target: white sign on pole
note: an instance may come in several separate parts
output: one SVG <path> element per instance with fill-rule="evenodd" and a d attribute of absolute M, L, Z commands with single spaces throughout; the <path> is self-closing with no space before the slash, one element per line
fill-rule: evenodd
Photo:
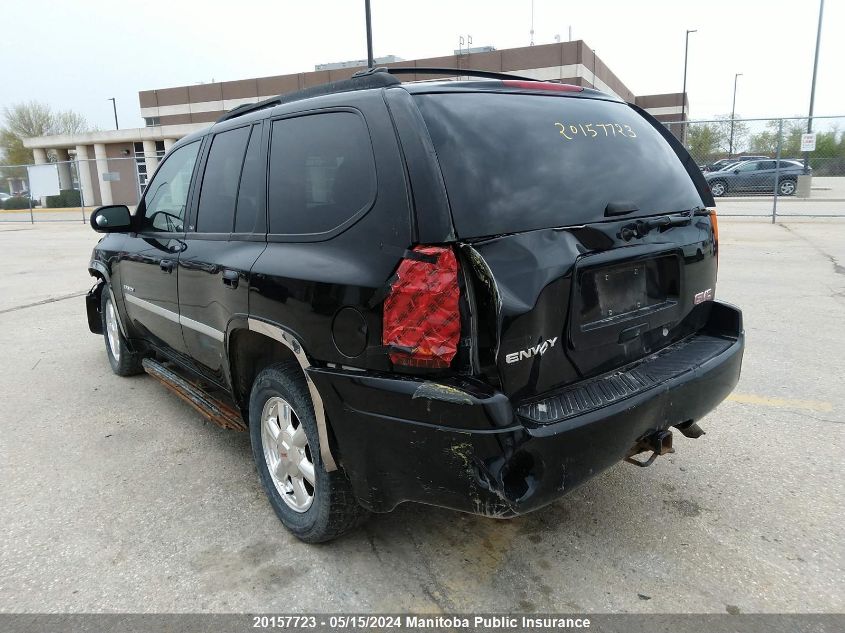
<path fill-rule="evenodd" d="M 34 199 L 49 196 L 60 195 L 60 190 L 58 170 L 57 164 L 49 164 L 33 165 L 27 167 L 29 181 L 30 197 Z"/>
<path fill-rule="evenodd" d="M 801 135 L 801 152 L 810 152 L 815 151 L 816 147 L 816 132 L 806 133 Z"/>

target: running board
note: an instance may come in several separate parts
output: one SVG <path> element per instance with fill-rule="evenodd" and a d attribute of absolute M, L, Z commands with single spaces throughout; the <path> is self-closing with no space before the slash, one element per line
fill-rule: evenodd
<path fill-rule="evenodd" d="M 142 360 L 142 366 L 148 374 L 162 383 L 165 387 L 185 401 L 211 422 L 225 429 L 239 431 L 246 431 L 247 427 L 238 411 L 229 404 L 210 394 L 200 382 L 186 378 L 175 371 L 172 364 L 165 365 L 152 359 L 147 358 Z"/>

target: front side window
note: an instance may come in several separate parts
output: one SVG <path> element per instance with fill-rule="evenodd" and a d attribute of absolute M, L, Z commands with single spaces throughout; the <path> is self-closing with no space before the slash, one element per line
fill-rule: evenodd
<path fill-rule="evenodd" d="M 184 220 L 192 174 L 200 145 L 199 140 L 174 150 L 162 164 L 151 183 L 147 187 L 142 204 L 143 214 L 142 231 L 165 232 L 182 232 L 184 228 Z"/>
<path fill-rule="evenodd" d="M 375 166 L 368 132 L 361 117 L 351 112 L 332 112 L 285 119 L 274 122 L 272 130 L 269 178 L 269 229 L 271 233 L 294 235 L 319 234 L 333 230 L 369 207 L 375 196 Z"/>

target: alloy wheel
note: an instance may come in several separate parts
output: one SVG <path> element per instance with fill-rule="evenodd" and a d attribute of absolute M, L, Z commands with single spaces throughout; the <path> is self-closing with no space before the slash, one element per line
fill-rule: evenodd
<path fill-rule="evenodd" d="M 106 303 L 106 332 L 110 350 L 115 361 L 120 361 L 120 337 L 117 320 L 114 307 L 112 302 L 109 298 Z"/>
<path fill-rule="evenodd" d="M 313 503 L 315 491 L 315 469 L 313 457 L 303 425 L 290 404 L 281 397 L 272 397 L 264 404 L 261 420 L 261 432 L 263 453 L 269 473 L 278 492 L 286 504 L 293 510 L 300 513 L 306 512 Z"/>

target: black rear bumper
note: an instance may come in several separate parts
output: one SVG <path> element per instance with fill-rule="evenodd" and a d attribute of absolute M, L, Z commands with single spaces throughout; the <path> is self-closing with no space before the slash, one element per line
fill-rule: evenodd
<path fill-rule="evenodd" d="M 741 312 L 732 306 L 714 302 L 708 328 L 630 367 L 522 403 L 512 403 L 506 396 L 482 384 L 462 379 L 438 384 L 417 379 L 378 376 L 362 372 L 314 368 L 308 371 L 322 395 L 334 437 L 336 455 L 349 476 L 360 503 L 374 511 L 389 511 L 402 501 L 416 501 L 491 516 L 508 517 L 525 513 L 549 503 L 624 458 L 641 438 L 654 432 L 701 419 L 731 392 L 739 378 L 744 347 Z"/>

